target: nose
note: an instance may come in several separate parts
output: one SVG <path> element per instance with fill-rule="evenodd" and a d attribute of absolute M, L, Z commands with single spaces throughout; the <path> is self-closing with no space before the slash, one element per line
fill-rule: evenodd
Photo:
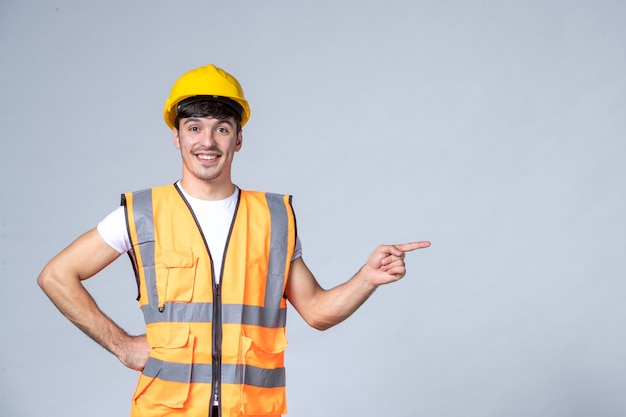
<path fill-rule="evenodd" d="M 202 136 L 201 141 L 202 145 L 208 148 L 209 148 L 215 145 L 216 143 L 214 130 L 210 129 L 205 129 Z"/>

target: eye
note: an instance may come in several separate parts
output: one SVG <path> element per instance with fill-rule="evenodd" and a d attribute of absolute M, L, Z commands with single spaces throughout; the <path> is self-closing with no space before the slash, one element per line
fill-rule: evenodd
<path fill-rule="evenodd" d="M 189 131 L 194 132 L 198 132 L 199 130 L 200 129 L 196 126 L 190 126 L 189 129 Z"/>
<path fill-rule="evenodd" d="M 228 134 L 228 129 L 225 127 L 219 127 L 215 130 L 217 130 L 217 132 L 226 134 L 227 132 Z"/>

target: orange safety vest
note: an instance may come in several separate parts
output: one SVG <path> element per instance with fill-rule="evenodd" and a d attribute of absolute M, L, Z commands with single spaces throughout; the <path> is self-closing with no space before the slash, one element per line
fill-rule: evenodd
<path fill-rule="evenodd" d="M 129 253 L 137 278 L 139 290 L 138 300 L 146 322 L 146 332 L 151 351 L 150 357 L 138 381 L 131 410 L 131 417 L 183 416 L 214 417 L 212 404 L 219 404 L 221 417 L 244 416 L 279 416 L 286 413 L 284 354 L 287 343 L 285 334 L 286 314 L 286 300 L 283 295 L 295 246 L 296 226 L 290 196 L 259 192 L 240 191 L 224 254 L 222 276 L 217 285 L 214 278 L 215 264 L 223 260 L 213 260 L 192 210 L 175 184 L 122 195 L 131 245 Z"/>

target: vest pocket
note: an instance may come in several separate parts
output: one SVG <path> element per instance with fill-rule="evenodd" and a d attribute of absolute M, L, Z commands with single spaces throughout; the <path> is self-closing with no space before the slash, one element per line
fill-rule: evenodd
<path fill-rule="evenodd" d="M 148 342 L 152 350 L 148 361 L 139 380 L 133 399 L 138 406 L 153 409 L 163 406 L 169 408 L 182 408 L 189 396 L 191 379 L 192 360 L 193 356 L 194 336 L 190 334 L 189 323 L 155 323 L 150 325 L 147 332 Z"/>
<path fill-rule="evenodd" d="M 169 302 L 182 302 L 186 303 L 191 302 L 194 290 L 196 270 L 198 258 L 193 252 L 191 248 L 184 248 L 182 249 L 163 249 L 157 250 L 156 256 L 157 290 L 160 307 Z"/>
<path fill-rule="evenodd" d="M 149 345 L 153 350 L 153 352 L 158 349 L 181 349 L 186 347 L 190 347 L 189 352 L 192 353 L 192 346 L 188 346 L 192 335 L 190 335 L 190 327 L 189 323 L 181 322 L 157 322 L 148 325 L 147 330 L 147 337 Z"/>
<path fill-rule="evenodd" d="M 240 362 L 243 368 L 241 384 L 240 411 L 243 415 L 278 415 L 287 413 L 286 404 L 284 364 L 284 352 L 287 346 L 287 341 L 283 329 L 276 329 L 276 333 L 272 343 L 263 343 L 262 339 L 246 337 L 245 333 L 241 335 L 240 348 Z"/>

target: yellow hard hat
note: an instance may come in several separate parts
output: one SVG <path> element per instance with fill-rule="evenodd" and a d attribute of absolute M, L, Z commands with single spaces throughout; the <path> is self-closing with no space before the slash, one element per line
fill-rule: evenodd
<path fill-rule="evenodd" d="M 178 103 L 190 97 L 203 96 L 225 102 L 225 99 L 230 99 L 240 106 L 241 120 L 241 126 L 244 126 L 250 117 L 250 111 L 248 103 L 244 96 L 243 89 L 237 80 L 230 74 L 210 63 L 209 65 L 197 68 L 182 75 L 175 83 L 172 88 L 170 95 L 165 103 L 164 112 L 164 118 L 166 123 L 170 128 L 174 129 Z"/>

